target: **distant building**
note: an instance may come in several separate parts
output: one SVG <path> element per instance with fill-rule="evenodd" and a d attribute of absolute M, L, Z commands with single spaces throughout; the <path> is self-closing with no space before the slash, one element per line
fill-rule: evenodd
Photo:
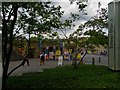
<path fill-rule="evenodd" d="M 48 51 L 53 51 L 54 47 L 58 49 L 59 49 L 60 45 L 59 47 L 59 41 L 57 40 L 53 40 L 49 39 L 51 40 L 42 40 L 41 45 L 39 44 L 41 43 L 37 40 L 31 40 L 31 42 L 30 43 L 33 54 L 33 55 L 34 58 L 38 58 L 41 51 L 46 49 L 47 48 L 50 50 Z M 40 46 L 41 46 L 41 47 L 40 48 Z"/>

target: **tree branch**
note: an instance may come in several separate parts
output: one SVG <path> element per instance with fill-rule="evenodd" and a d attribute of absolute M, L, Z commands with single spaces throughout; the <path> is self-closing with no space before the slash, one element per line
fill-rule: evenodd
<path fill-rule="evenodd" d="M 26 34 L 23 34 L 25 33 L 19 35 L 19 36 L 14 35 L 14 38 L 16 36 L 16 38 L 21 36 Z"/>
<path fill-rule="evenodd" d="M 16 30 L 15 34 L 12 36 L 16 36 L 17 35 L 17 31 L 18 33 L 22 28 L 21 26 L 21 28 Z"/>
<path fill-rule="evenodd" d="M 24 65 L 27 57 L 29 57 L 30 53 L 28 53 L 24 58 L 22 62 L 17 66 L 10 71 L 7 75 L 8 78 L 11 74 L 13 72 L 23 65 Z"/>
<path fill-rule="evenodd" d="M 10 45 L 9 54 L 10 54 L 12 49 L 13 43 L 12 39 L 13 41 L 13 32 L 14 26 L 16 22 L 17 18 L 17 12 L 18 8 L 17 4 L 14 5 L 13 3 L 13 7 L 14 9 L 13 10 L 14 14 L 14 18 L 12 22 L 10 30 L 11 30 L 10 35 Z"/>
<path fill-rule="evenodd" d="M 87 49 L 85 53 L 83 56 L 79 61 L 78 65 L 79 67 L 81 60 L 82 62 L 87 53 Z"/>
<path fill-rule="evenodd" d="M 13 47 L 13 32 L 14 26 L 16 22 L 17 18 L 17 12 L 18 8 L 17 4 L 12 4 L 14 9 L 13 10 L 14 14 L 14 18 L 11 24 L 10 31 L 10 38 L 9 36 L 10 40 L 9 46 L 10 46 L 8 49 L 8 53 L 6 59 L 7 57 L 6 66 L 5 66 L 7 73 L 8 71 L 8 69 L 10 61 L 11 54 Z"/>
<path fill-rule="evenodd" d="M 5 10 L 4 12 L 5 8 L 3 4 L 2 5 L 2 9 L 3 17 L 2 21 L 3 19 L 2 24 L 3 24 L 2 31 L 2 49 L 3 47 L 2 54 L 2 62 L 3 64 L 2 65 L 4 69 L 6 65 L 5 61 L 6 63 L 6 58 L 5 57 L 7 54 L 7 50 L 6 46 L 7 48 L 8 36 L 7 38 L 8 33 L 7 30 L 8 32 L 7 23 L 5 17 Z"/>
<path fill-rule="evenodd" d="M 2 6 L 2 10 L 3 16 L 3 20 L 5 20 L 5 14 L 4 10 L 5 10 L 3 3 Z"/>
<path fill-rule="evenodd" d="M 10 19 L 12 14 L 13 14 L 12 9 L 13 11 L 13 7 L 12 7 L 9 13 L 7 21 L 8 23 Z"/>
<path fill-rule="evenodd" d="M 66 38 L 67 40 L 67 37 L 63 30 L 61 28 L 61 30 L 63 34 Z"/>

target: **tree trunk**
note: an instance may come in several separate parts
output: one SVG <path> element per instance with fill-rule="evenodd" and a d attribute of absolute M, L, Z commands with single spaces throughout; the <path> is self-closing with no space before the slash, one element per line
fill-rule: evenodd
<path fill-rule="evenodd" d="M 8 75 L 8 71 L 10 60 L 10 58 L 13 46 L 13 34 L 14 26 L 16 22 L 17 18 L 17 12 L 18 8 L 17 4 L 13 4 L 13 13 L 14 11 L 13 16 L 14 14 L 13 18 L 14 16 L 12 23 L 11 21 L 11 26 L 8 30 L 8 26 L 6 25 L 10 25 L 7 23 L 10 21 L 6 21 L 5 17 L 6 13 L 4 12 L 5 10 L 4 5 L 2 6 L 3 10 L 2 13 L 3 11 L 3 25 L 2 32 L 3 36 L 2 41 L 2 45 L 3 51 L 2 52 L 3 58 L 2 59 L 3 67 L 2 82 L 2 90 L 5 90 L 5 88 L 8 76 L 7 73 Z M 9 42 L 8 40 L 9 38 Z"/>
<path fill-rule="evenodd" d="M 6 90 L 5 89 L 7 78 L 7 74 L 5 70 L 6 69 L 3 69 L 3 73 L 2 82 L 2 90 Z"/>
<path fill-rule="evenodd" d="M 79 66 L 82 61 L 83 63 L 83 60 L 87 53 L 87 49 L 85 53 L 79 62 L 78 65 Z"/>
<path fill-rule="evenodd" d="M 5 89 L 7 78 L 8 67 L 6 61 L 7 63 L 7 57 L 4 57 L 4 62 L 5 60 L 3 67 L 2 82 L 2 90 L 6 90 Z"/>
<path fill-rule="evenodd" d="M 17 66 L 10 71 L 7 75 L 8 78 L 9 76 L 9 75 L 20 67 L 24 65 L 26 61 L 26 58 L 28 58 L 30 54 L 29 52 L 24 58 L 22 62 Z"/>

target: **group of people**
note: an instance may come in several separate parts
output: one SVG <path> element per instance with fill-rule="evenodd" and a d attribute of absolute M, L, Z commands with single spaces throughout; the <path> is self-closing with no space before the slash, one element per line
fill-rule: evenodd
<path fill-rule="evenodd" d="M 83 50 L 70 49 L 72 50 L 68 50 L 68 53 L 64 53 L 64 50 L 62 55 L 60 52 L 60 50 L 56 50 L 53 55 L 52 58 L 53 56 L 53 60 L 58 60 L 59 55 L 60 56 L 63 56 L 63 60 L 67 59 L 65 58 L 67 54 L 68 58 L 68 60 L 80 60 L 84 53 L 83 54 Z M 45 63 L 45 61 L 49 60 L 51 57 L 48 52 L 47 54 L 45 50 L 43 50 L 40 54 L 40 65 L 44 65 Z"/>
<path fill-rule="evenodd" d="M 64 50 L 62 54 L 60 50 L 56 50 L 54 53 L 53 58 L 53 60 L 58 60 L 60 56 L 61 58 L 61 55 L 63 60 L 62 61 L 67 59 L 65 58 L 67 55 L 68 59 L 69 60 L 73 60 L 73 62 L 76 61 L 80 61 L 84 53 L 83 54 L 83 50 L 69 49 L 66 53 Z M 45 50 L 42 50 L 40 53 L 40 65 L 44 65 L 45 63 L 45 61 L 49 60 L 50 56 L 48 52 L 47 54 Z M 30 58 L 26 57 L 23 63 L 23 65 L 24 65 L 26 61 L 29 67 L 29 59 Z"/>

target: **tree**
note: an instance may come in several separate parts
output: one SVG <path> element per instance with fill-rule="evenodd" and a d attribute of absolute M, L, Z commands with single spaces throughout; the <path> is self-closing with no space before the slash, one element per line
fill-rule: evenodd
<path fill-rule="evenodd" d="M 14 68 L 9 73 L 8 71 L 10 60 L 11 54 L 13 47 L 13 43 L 14 37 L 19 36 L 20 34 L 21 29 L 22 29 L 24 33 L 34 33 L 39 35 L 41 32 L 45 32 L 49 31 L 53 28 L 58 28 L 59 22 L 57 24 L 57 22 L 62 15 L 63 15 L 63 11 L 60 11 L 60 8 L 62 7 L 58 6 L 50 5 L 50 2 L 36 2 L 32 3 L 28 2 L 21 3 L 17 2 L 11 2 L 7 3 L 3 2 L 2 5 L 2 57 L 3 55 L 2 60 L 3 71 L 2 80 L 2 90 L 5 90 L 5 87 L 7 79 L 11 73 L 21 66 L 25 60 L 25 58 L 29 56 L 30 53 L 28 53 L 20 64 Z"/>
<path fill-rule="evenodd" d="M 99 1 L 98 6 L 99 10 L 97 10 L 98 15 L 97 13 L 97 15 L 93 17 L 84 24 L 85 29 L 86 28 L 89 28 L 88 31 L 85 32 L 84 35 L 88 35 L 89 36 L 88 40 L 89 44 L 98 45 L 104 45 L 102 46 L 107 45 L 108 45 L 108 35 L 104 35 L 107 33 L 102 30 L 104 29 L 108 29 L 108 13 L 107 8 L 100 8 L 101 4 Z"/>
<path fill-rule="evenodd" d="M 88 21 L 83 24 L 79 25 L 78 29 L 73 33 L 70 35 L 70 38 L 76 41 L 74 41 L 74 42 L 79 45 L 81 44 L 84 48 L 87 44 L 86 50 L 88 47 L 93 47 L 93 45 L 108 45 L 108 36 L 104 34 L 106 34 L 106 33 L 102 31 L 105 27 L 107 30 L 108 26 L 108 13 L 107 8 L 101 8 L 101 4 L 99 1 L 98 6 L 99 9 L 97 11 L 97 15 L 94 15 L 96 16 L 90 18 Z M 80 42 L 78 38 L 79 38 L 83 35 L 84 36 L 88 36 L 84 38 L 87 38 L 85 39 L 84 40 Z M 79 62 L 78 67 L 79 65 L 81 60 L 85 57 L 86 53 L 85 54 L 81 59 Z M 83 32 L 84 30 L 88 30 L 84 32 Z"/>
<path fill-rule="evenodd" d="M 65 20 L 63 25 L 61 29 L 61 31 L 65 37 L 66 38 L 68 47 L 69 47 L 69 45 L 70 41 L 76 42 L 75 43 L 77 47 L 77 44 L 79 41 L 77 37 L 77 35 L 79 31 L 80 30 L 75 31 L 74 33 L 69 35 L 69 36 L 66 35 L 67 29 L 74 29 L 75 25 L 74 22 L 81 19 L 82 18 L 84 17 L 82 17 L 78 14 L 70 12 L 70 16 L 69 19 Z M 83 4 L 83 2 L 78 1 L 75 3 L 79 6 L 78 7 L 79 12 L 84 14 L 85 15 L 86 15 L 85 11 L 84 13 L 85 7 L 87 7 L 87 4 Z M 83 33 L 81 33 L 80 32 L 78 36 L 81 36 L 79 35 Z M 75 1 L 71 1 L 71 5 L 73 2 Z M 75 37 L 74 36 L 73 38 L 74 34 L 76 34 Z M 65 30 L 62 30 L 63 29 Z"/>
<path fill-rule="evenodd" d="M 12 71 L 8 72 L 9 65 L 10 61 L 11 54 L 13 47 L 13 41 L 16 36 L 22 36 L 24 34 L 29 34 L 29 38 L 30 36 L 30 34 L 34 34 L 39 35 L 43 32 L 48 32 L 50 33 L 53 28 L 59 28 L 61 24 L 60 18 L 63 14 L 64 12 L 60 10 L 62 8 L 59 6 L 51 5 L 50 2 L 33 2 L 35 3 L 26 2 L 22 3 L 18 2 L 12 2 L 6 3 L 8 2 L 3 2 L 2 5 L 2 56 L 3 70 L 2 85 L 2 89 L 4 90 L 5 88 L 6 83 L 7 79 L 11 73 L 22 65 L 25 60 L 25 58 L 29 56 L 30 53 L 27 54 L 20 65 L 16 66 Z M 82 6 L 81 9 L 84 8 L 84 4 L 80 3 L 77 4 L 81 6 Z M 23 33 L 21 35 L 20 33 L 22 29 Z M 29 47 L 30 45 L 30 37 L 29 39 Z"/>
<path fill-rule="evenodd" d="M 97 15 L 94 15 L 96 16 L 90 18 L 88 21 L 83 24 L 81 24 L 75 32 L 70 35 L 72 36 L 76 36 L 74 37 L 78 38 L 83 35 L 84 36 L 86 36 L 86 41 L 83 41 L 82 43 L 90 45 L 89 44 L 99 45 L 98 44 L 102 45 L 106 45 L 104 44 L 108 45 L 108 35 L 107 37 L 106 32 L 103 32 L 103 29 L 107 29 L 108 27 L 108 13 L 107 8 L 101 8 L 101 4 L 99 1 L 98 6 L 99 9 L 97 11 Z M 84 29 L 84 33 L 83 31 Z"/>
<path fill-rule="evenodd" d="M 88 44 L 98 45 L 96 46 L 100 45 L 104 45 L 102 46 L 107 45 L 108 45 L 108 36 L 104 35 L 104 32 L 100 31 L 92 30 L 88 30 L 90 31 L 85 32 L 85 35 L 89 35 L 90 37 L 88 39 Z"/>

